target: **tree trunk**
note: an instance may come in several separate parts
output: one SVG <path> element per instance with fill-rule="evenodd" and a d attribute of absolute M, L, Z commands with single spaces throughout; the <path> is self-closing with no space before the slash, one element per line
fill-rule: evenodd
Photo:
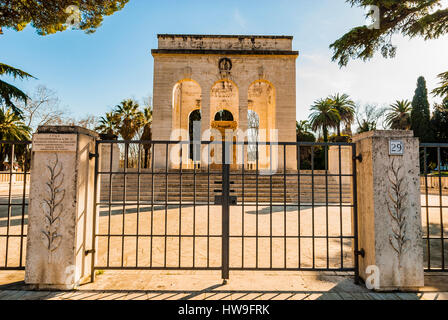
<path fill-rule="evenodd" d="M 150 157 L 148 157 L 149 153 L 149 149 L 146 149 L 145 147 L 144 162 L 144 168 L 147 169 L 149 168 L 148 158 Z"/>

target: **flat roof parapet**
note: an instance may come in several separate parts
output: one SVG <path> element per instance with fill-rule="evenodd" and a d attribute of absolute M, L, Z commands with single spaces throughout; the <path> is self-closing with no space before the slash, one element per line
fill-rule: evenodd
<path fill-rule="evenodd" d="M 212 50 L 221 51 L 259 51 L 263 52 L 270 51 L 277 51 L 279 52 L 292 51 L 292 46 L 293 36 L 259 35 L 196 35 L 174 34 L 158 34 L 158 50 L 193 50 L 208 51 Z"/>

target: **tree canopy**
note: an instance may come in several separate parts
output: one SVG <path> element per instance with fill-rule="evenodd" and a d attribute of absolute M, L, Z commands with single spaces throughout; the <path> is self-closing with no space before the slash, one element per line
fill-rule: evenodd
<path fill-rule="evenodd" d="M 76 27 L 88 33 L 94 32 L 102 23 L 104 16 L 109 16 L 122 9 L 127 4 L 129 0 L 47 0 L 43 1 L 39 0 L 0 0 L 0 33 L 2 28 L 10 28 L 21 32 L 26 26 L 30 24 L 36 29 L 38 34 L 43 35 L 53 34 L 57 32 L 63 31 L 70 27 L 69 21 L 73 22 L 73 18 L 79 19 L 79 25 Z M 75 6 L 79 11 L 74 10 Z"/>
<path fill-rule="evenodd" d="M 414 132 L 416 137 L 420 138 L 422 142 L 429 142 L 432 138 L 430 122 L 431 115 L 430 110 L 430 106 L 428 100 L 428 94 L 424 77 L 418 77 L 417 88 L 412 102 L 411 121 L 411 128 Z"/>
<path fill-rule="evenodd" d="M 14 101 L 21 101 L 26 104 L 28 97 L 25 93 L 16 87 L 4 81 L 0 80 L 0 104 L 4 104 L 8 107 L 12 109 L 17 115 L 21 115 L 21 111 L 14 103 Z M 1 75 L 13 77 L 15 79 L 35 78 L 33 76 L 21 70 L 2 63 L 0 63 L 0 77 Z"/>
<path fill-rule="evenodd" d="M 365 61 L 371 59 L 376 52 L 380 51 L 384 57 L 394 57 L 396 53 L 396 48 L 392 42 L 392 36 L 397 33 L 410 38 L 421 36 L 426 40 L 436 39 L 448 33 L 448 8 L 443 6 L 443 0 L 346 0 L 351 6 L 366 7 L 373 5 L 379 7 L 379 28 L 370 28 L 367 26 L 360 26 L 354 28 L 329 46 L 333 51 L 333 61 L 337 61 L 340 66 L 346 66 L 350 59 L 361 59 Z M 366 15 L 372 17 L 373 13 L 371 12 Z"/>

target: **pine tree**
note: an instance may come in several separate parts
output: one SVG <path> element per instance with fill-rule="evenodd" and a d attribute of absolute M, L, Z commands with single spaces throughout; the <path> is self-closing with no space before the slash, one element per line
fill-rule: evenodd
<path fill-rule="evenodd" d="M 428 93 L 424 77 L 418 77 L 417 88 L 412 102 L 411 121 L 411 130 L 413 130 L 416 137 L 419 137 L 421 142 L 429 142 L 432 138 L 430 122 L 430 106 L 428 100 Z"/>

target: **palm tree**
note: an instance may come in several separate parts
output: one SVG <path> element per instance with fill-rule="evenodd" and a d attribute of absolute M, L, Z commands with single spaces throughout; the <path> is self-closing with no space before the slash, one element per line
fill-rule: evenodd
<path fill-rule="evenodd" d="M 0 108 L 0 140 L 7 141 L 26 141 L 30 139 L 30 134 L 31 130 L 23 121 L 22 117 L 18 114 L 11 108 Z M 12 150 L 10 144 L 0 144 L 0 170 L 4 170 L 4 163 L 6 158 L 11 154 Z M 15 153 L 16 157 L 20 157 L 25 150 L 24 146 L 17 146 Z"/>
<path fill-rule="evenodd" d="M 4 103 L 7 107 L 11 108 L 14 113 L 21 115 L 21 110 L 14 105 L 13 100 L 15 99 L 21 101 L 26 104 L 28 99 L 28 97 L 24 92 L 12 85 L 0 80 L 0 103 Z M 3 75 L 10 76 L 16 79 L 34 78 L 33 76 L 19 69 L 14 68 L 6 64 L 0 63 L 0 76 Z"/>
<path fill-rule="evenodd" d="M 123 101 L 115 107 L 114 114 L 117 118 L 117 131 L 125 141 L 131 141 L 137 134 L 140 130 L 144 124 L 144 117 L 143 113 L 139 109 L 139 104 L 135 100 L 129 99 Z M 136 163 L 140 156 L 136 148 L 135 144 L 131 144 L 126 143 L 124 152 L 125 158 L 125 167 L 129 169 L 129 165 L 133 168 Z"/>
<path fill-rule="evenodd" d="M 121 101 L 120 105 L 117 105 L 114 113 L 117 117 L 118 125 L 117 123 L 118 132 L 124 140 L 128 141 L 132 140 L 144 124 L 144 115 L 139 109 L 139 104 L 135 101 L 131 99 Z"/>
<path fill-rule="evenodd" d="M 311 126 L 307 120 L 303 120 L 299 121 L 296 121 L 296 129 L 297 135 L 302 134 L 300 133 L 308 132 L 312 130 Z"/>
<path fill-rule="evenodd" d="M 152 139 L 152 118 L 153 112 L 152 107 L 147 106 L 143 111 L 144 124 L 143 125 L 143 133 L 141 139 L 145 141 L 151 141 Z M 144 168 L 149 168 L 149 162 L 151 151 L 152 144 L 145 144 L 144 142 L 143 146 L 144 150 Z"/>
<path fill-rule="evenodd" d="M 336 127 L 337 131 L 337 134 L 340 138 L 341 134 L 341 123 L 344 123 L 345 127 L 350 127 L 354 120 L 355 110 L 355 103 L 350 99 L 349 95 L 345 94 L 340 94 L 338 93 L 328 98 L 332 101 L 333 109 L 336 109 L 340 116 L 340 121 L 338 122 Z"/>
<path fill-rule="evenodd" d="M 412 106 L 411 102 L 407 100 L 403 100 L 399 101 L 398 100 L 393 104 L 392 104 L 388 110 L 389 112 L 386 117 L 386 123 L 391 129 L 402 130 L 409 130 L 411 126 L 411 114 Z"/>
<path fill-rule="evenodd" d="M 309 118 L 312 129 L 316 131 L 321 129 L 323 133 L 324 142 L 328 142 L 328 136 L 329 128 L 333 128 L 337 127 L 341 120 L 339 112 L 334 108 L 332 99 L 322 99 L 315 101 L 311 109 L 312 113 Z"/>
<path fill-rule="evenodd" d="M 106 113 L 105 117 L 101 117 L 99 121 L 99 126 L 94 129 L 96 130 L 108 137 L 108 138 L 114 136 L 116 137 L 117 123 L 118 125 L 119 118 L 116 113 L 111 112 L 107 112 L 109 113 Z"/>

